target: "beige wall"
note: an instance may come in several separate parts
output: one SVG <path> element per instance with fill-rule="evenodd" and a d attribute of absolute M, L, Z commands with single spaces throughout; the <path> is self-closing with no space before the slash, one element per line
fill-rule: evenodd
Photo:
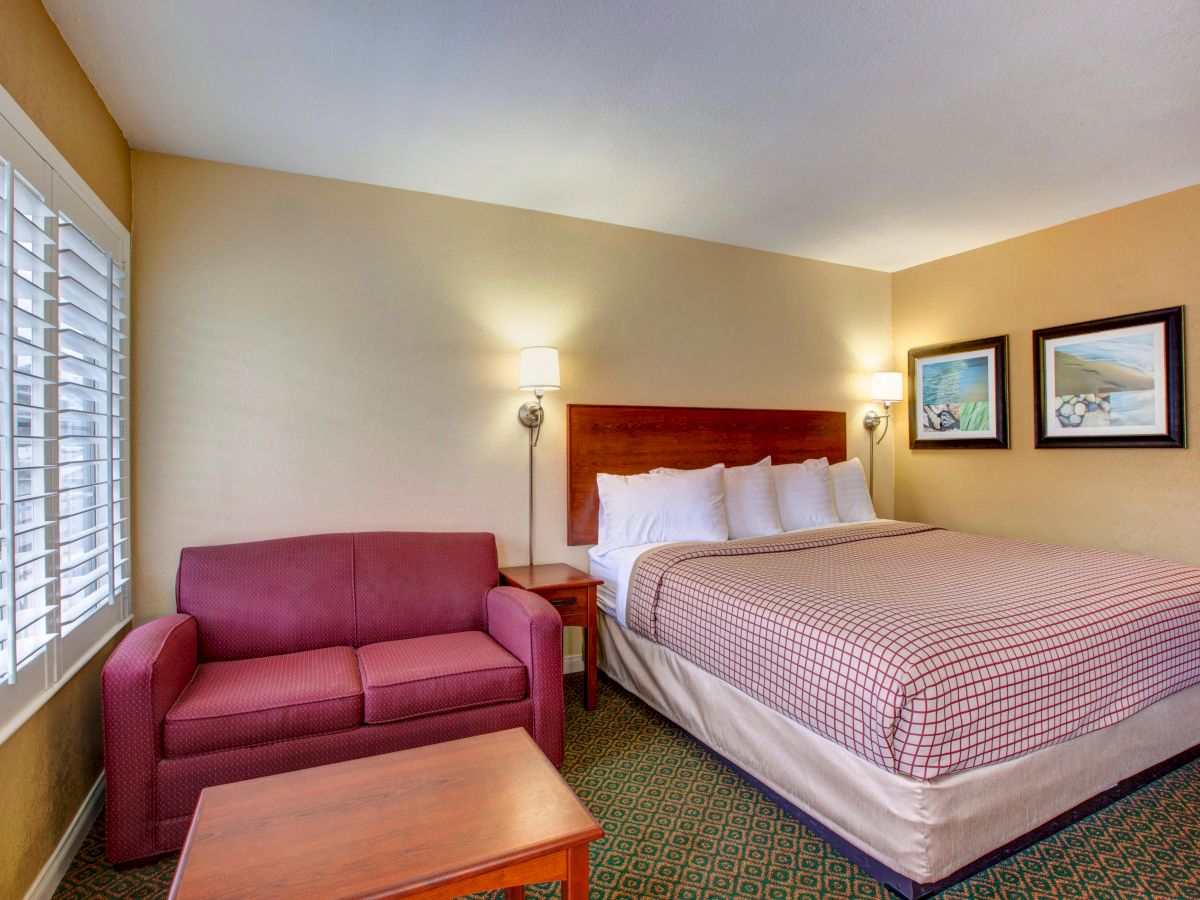
<path fill-rule="evenodd" d="M 102 768 L 99 675 L 103 663 L 116 643 L 115 639 L 55 694 L 26 724 L 0 746 L 0 900 L 23 897 L 69 826 Z M 123 135 L 38 0 L 0 0 L 0 83 L 125 225 L 132 223 L 130 152 Z"/>
<path fill-rule="evenodd" d="M 130 149 L 120 129 L 39 0 L 0 0 L 0 83 L 126 227 L 131 227 L 132 215 Z"/>
<path fill-rule="evenodd" d="M 560 347 L 564 390 L 547 396 L 548 419 L 537 454 L 538 561 L 586 561 L 583 549 L 565 547 L 564 402 L 601 402 L 840 409 L 861 417 L 871 371 L 890 359 L 889 275 L 574 219 L 416 193 L 138 152 L 134 156 L 136 319 L 135 481 L 136 613 L 142 619 L 171 611 L 178 552 L 185 545 L 344 529 L 486 529 L 498 534 L 502 562 L 520 563 L 526 550 L 526 436 L 515 411 L 528 397 L 515 389 L 517 352 L 522 345 L 548 343 Z M 891 458 L 884 454 L 877 485 L 883 511 L 891 511 Z M 850 421 L 851 452 L 866 453 L 862 428 Z"/>
<path fill-rule="evenodd" d="M 907 450 L 907 423 L 897 433 L 896 514 L 964 530 L 1142 553 L 1200 565 L 1200 453 L 1194 433 L 1200 422 L 1200 323 L 1195 302 L 1200 281 L 1200 185 L 896 273 L 892 278 L 896 365 L 904 368 L 909 347 L 1008 333 L 1011 337 L 1011 450 Z M 1188 306 L 1188 417 L 1194 430 L 1189 449 L 1033 449 L 1032 330 L 1039 328 L 1176 305 Z"/>

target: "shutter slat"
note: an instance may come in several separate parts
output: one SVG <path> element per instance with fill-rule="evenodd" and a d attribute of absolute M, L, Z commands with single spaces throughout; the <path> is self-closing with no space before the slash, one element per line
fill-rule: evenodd
<path fill-rule="evenodd" d="M 71 252 L 103 278 L 107 278 L 107 254 L 102 250 L 80 229 L 68 219 L 62 218 L 59 225 L 59 243 L 63 250 Z"/>
<path fill-rule="evenodd" d="M 14 216 L 13 238 L 18 242 L 35 246 L 38 255 L 43 255 L 44 248 L 55 246 L 55 242 L 45 231 L 32 221 L 23 215 Z"/>
<path fill-rule="evenodd" d="M 62 276 L 59 280 L 59 296 L 61 301 L 75 306 L 86 312 L 102 324 L 106 324 L 107 300 L 102 296 L 97 294 L 86 285 L 72 277 Z"/>
<path fill-rule="evenodd" d="M 14 323 L 15 327 L 22 328 L 27 328 L 35 330 L 40 334 L 46 331 L 56 329 L 56 325 L 35 314 L 22 309 L 18 307 L 13 308 Z"/>
<path fill-rule="evenodd" d="M 16 627 L 18 631 L 24 630 L 33 624 L 45 618 L 49 615 L 55 612 L 56 607 L 52 606 L 33 606 L 18 610 L 15 617 Z"/>
<path fill-rule="evenodd" d="M 52 521 L 40 520 L 35 523 L 31 523 L 17 526 L 14 532 L 18 535 L 23 535 L 35 532 L 49 527 L 55 523 Z"/>
<path fill-rule="evenodd" d="M 99 271 L 91 266 L 87 261 L 78 254 L 69 250 L 60 250 L 58 256 L 60 277 L 73 279 L 99 297 L 107 297 L 109 282 L 107 274 Z"/>
<path fill-rule="evenodd" d="M 35 593 L 54 584 L 56 579 L 52 577 L 37 580 L 31 584 L 19 585 L 15 595 L 17 600 Z"/>
<path fill-rule="evenodd" d="M 63 332 L 78 335 L 94 343 L 97 349 L 94 358 L 102 358 L 108 350 L 108 336 L 104 327 L 98 325 L 97 320 L 88 315 L 78 308 L 66 303 L 62 303 L 59 308 L 60 328 Z"/>
<path fill-rule="evenodd" d="M 69 626 L 84 618 L 97 608 L 112 602 L 112 598 L 108 592 L 106 584 L 89 591 L 81 598 L 63 606 L 62 619 L 64 626 Z"/>
<path fill-rule="evenodd" d="M 14 243 L 11 247 L 12 253 L 12 266 L 18 273 L 27 271 L 36 273 L 40 276 L 54 275 L 54 268 L 40 257 L 22 246 Z"/>
<path fill-rule="evenodd" d="M 15 338 L 12 340 L 13 346 L 13 351 L 15 355 L 24 355 L 40 357 L 46 357 L 53 356 L 53 353 L 42 347 L 30 343 L 22 339 Z"/>
<path fill-rule="evenodd" d="M 42 303 L 54 301 L 53 295 L 38 286 L 23 276 L 14 273 L 14 297 L 19 300 L 23 300 L 32 303 Z"/>
<path fill-rule="evenodd" d="M 15 558 L 15 563 L 17 568 L 21 568 L 33 563 L 40 561 L 54 555 L 58 552 L 56 548 L 44 548 L 33 551 L 28 551 L 24 553 L 18 553 Z"/>
<path fill-rule="evenodd" d="M 80 378 L 90 380 L 96 383 L 103 383 L 106 379 L 106 373 L 104 368 L 89 362 L 73 357 L 60 357 L 59 367 L 61 376 L 64 371 L 75 374 Z"/>
<path fill-rule="evenodd" d="M 65 574 L 84 565 L 101 556 L 108 555 L 110 548 L 106 545 L 102 545 L 89 551 L 83 555 L 69 561 L 64 554 L 60 572 L 65 580 L 74 577 L 80 577 Z"/>
<path fill-rule="evenodd" d="M 60 330 L 59 341 L 59 350 L 60 356 L 64 354 L 101 367 L 106 366 L 107 348 L 103 345 L 87 337 L 72 330 Z"/>
<path fill-rule="evenodd" d="M 16 664 L 18 668 L 30 660 L 40 651 L 56 638 L 56 634 L 43 634 L 34 636 L 18 636 L 16 643 Z"/>
<path fill-rule="evenodd" d="M 64 548 L 69 545 L 88 538 L 105 531 L 110 527 L 105 523 L 90 528 L 84 531 L 64 537 L 60 536 L 60 546 Z"/>
<path fill-rule="evenodd" d="M 14 207 L 15 211 L 28 218 L 45 220 L 54 218 L 54 214 L 45 203 L 40 193 L 30 186 L 20 174 L 16 173 L 14 179 Z"/>

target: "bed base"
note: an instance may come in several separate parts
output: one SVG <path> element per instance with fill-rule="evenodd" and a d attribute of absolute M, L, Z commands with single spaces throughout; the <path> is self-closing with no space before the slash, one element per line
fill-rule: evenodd
<path fill-rule="evenodd" d="M 690 740 L 739 776 L 812 832 L 892 892 L 909 900 L 931 897 L 996 864 L 1100 810 L 1200 757 L 1200 743 L 1122 781 L 941 879 L 935 882 L 919 883 L 895 871 L 868 854 L 761 782 L 751 774 L 681 728 Z M 604 680 L 621 687 L 605 674 Z"/>

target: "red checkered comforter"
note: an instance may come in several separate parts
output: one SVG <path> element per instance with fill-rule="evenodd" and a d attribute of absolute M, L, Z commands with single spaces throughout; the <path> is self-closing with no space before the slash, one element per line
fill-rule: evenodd
<path fill-rule="evenodd" d="M 773 708 L 886 770 L 925 779 L 1006 759 L 1110 725 L 1200 680 L 1200 569 L 1153 559 L 957 533 L 915 524 L 890 522 L 719 543 L 669 545 L 644 554 L 633 569 L 626 613 L 628 625 Z"/>

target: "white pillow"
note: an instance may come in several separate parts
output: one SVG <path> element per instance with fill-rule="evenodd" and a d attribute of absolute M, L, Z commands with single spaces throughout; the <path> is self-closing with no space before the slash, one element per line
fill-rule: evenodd
<path fill-rule="evenodd" d="M 830 467 L 838 516 L 842 522 L 855 522 L 872 520 L 876 517 L 862 464 L 858 458 L 853 458 L 848 461 L 836 464 Z"/>
<path fill-rule="evenodd" d="M 723 465 L 719 464 L 705 469 L 667 471 L 626 476 L 601 473 L 596 476 L 601 508 L 599 527 L 599 544 L 606 550 L 655 542 L 695 541 L 720 541 L 729 539 L 724 498 Z"/>
<path fill-rule="evenodd" d="M 771 470 L 770 456 L 752 465 L 724 468 L 725 507 L 728 522 L 729 538 L 733 539 L 780 534 L 783 530 Z M 651 473 L 690 471 L 676 469 L 656 468 Z"/>
<path fill-rule="evenodd" d="M 787 530 L 815 527 L 839 522 L 830 465 L 825 458 L 807 460 L 803 463 L 778 465 L 773 467 L 772 471 L 783 528 Z"/>
<path fill-rule="evenodd" d="M 724 474 L 725 502 L 729 529 L 729 537 L 735 539 L 779 534 L 784 530 L 772 475 L 772 464 L 769 456 L 754 465 L 725 468 Z"/>

